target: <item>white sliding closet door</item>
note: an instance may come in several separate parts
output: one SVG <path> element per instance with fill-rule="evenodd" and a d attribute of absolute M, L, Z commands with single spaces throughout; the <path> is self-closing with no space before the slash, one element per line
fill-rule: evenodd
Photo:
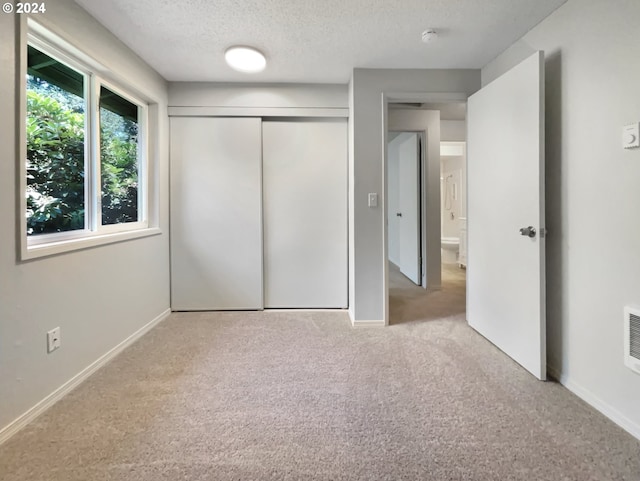
<path fill-rule="evenodd" d="M 312 120 L 263 121 L 263 183 L 265 308 L 347 308 L 347 124 L 345 120 Z"/>
<path fill-rule="evenodd" d="M 226 310 L 263 308 L 263 283 L 261 185 L 261 120 L 257 118 L 175 118 L 171 119 L 171 230 L 172 306 L 173 310 Z"/>

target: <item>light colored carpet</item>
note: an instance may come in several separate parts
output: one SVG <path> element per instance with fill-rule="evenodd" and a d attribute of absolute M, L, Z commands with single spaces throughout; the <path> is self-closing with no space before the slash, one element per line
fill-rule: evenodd
<path fill-rule="evenodd" d="M 640 479 L 640 443 L 555 383 L 539 383 L 468 327 L 463 319 L 464 306 L 447 306 L 446 297 L 464 300 L 463 272 L 451 271 L 442 291 L 425 293 L 436 300 L 421 321 L 416 304 L 424 303 L 424 292 L 393 291 L 396 324 L 387 328 L 351 329 L 345 313 L 253 312 L 227 313 L 179 313 L 172 316 L 0 448 L 0 477 L 3 481 L 196 480 L 559 480 L 594 481 Z"/>
<path fill-rule="evenodd" d="M 401 273 L 399 267 L 389 262 L 389 287 L 390 301 L 389 305 L 390 325 L 413 321 L 430 321 L 440 319 L 455 318 L 464 322 L 466 309 L 466 271 L 453 264 L 442 264 L 442 289 L 436 290 L 426 290 L 416 285 Z"/>

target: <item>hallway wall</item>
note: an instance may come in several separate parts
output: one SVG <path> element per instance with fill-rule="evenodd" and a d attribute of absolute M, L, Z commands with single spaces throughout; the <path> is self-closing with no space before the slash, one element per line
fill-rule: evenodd
<path fill-rule="evenodd" d="M 384 226 L 384 215 L 381 202 L 374 208 L 368 206 L 368 193 L 382 193 L 383 171 L 383 156 L 387 126 L 383 124 L 384 95 L 409 98 L 416 95 L 431 96 L 432 101 L 455 97 L 462 101 L 480 88 L 480 70 L 362 69 L 356 68 L 353 72 L 349 87 L 350 125 L 349 149 L 350 201 L 350 317 L 355 324 L 383 324 L 385 316 L 384 285 L 384 253 L 383 248 Z M 439 193 L 435 202 L 439 205 Z"/>

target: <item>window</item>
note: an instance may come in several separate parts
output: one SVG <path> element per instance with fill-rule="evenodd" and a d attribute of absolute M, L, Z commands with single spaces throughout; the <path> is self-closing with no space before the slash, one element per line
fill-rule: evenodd
<path fill-rule="evenodd" d="M 26 249 L 148 228 L 146 166 L 146 128 L 148 105 L 131 93 L 101 77 L 87 64 L 30 34 L 27 49 L 26 94 L 26 156 L 25 177 L 26 217 Z"/>
<path fill-rule="evenodd" d="M 116 94 L 104 86 L 101 86 L 99 104 L 100 130 L 101 213 L 101 225 L 108 225 L 132 222 L 137 222 L 139 218 L 138 200 L 139 194 L 138 184 L 139 176 L 139 114 L 140 107 Z"/>
<path fill-rule="evenodd" d="M 87 101 L 85 97 L 86 75 L 56 60 L 30 45 L 28 49 L 27 94 L 27 189 L 27 236 L 86 229 L 85 156 L 87 121 Z"/>

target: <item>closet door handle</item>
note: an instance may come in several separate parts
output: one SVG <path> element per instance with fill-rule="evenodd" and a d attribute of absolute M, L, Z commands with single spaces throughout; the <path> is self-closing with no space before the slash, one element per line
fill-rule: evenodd
<path fill-rule="evenodd" d="M 398 217 L 402 217 L 402 213 L 396 213 L 397 218 Z"/>

